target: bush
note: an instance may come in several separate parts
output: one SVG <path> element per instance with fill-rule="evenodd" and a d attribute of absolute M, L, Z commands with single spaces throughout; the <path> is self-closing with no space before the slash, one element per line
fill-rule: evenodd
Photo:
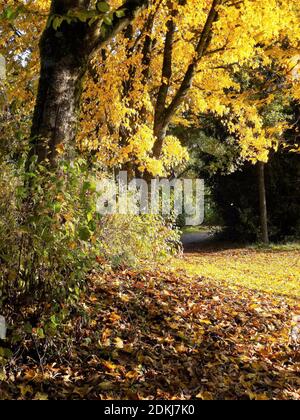
<path fill-rule="evenodd" d="M 135 267 L 149 265 L 153 263 L 162 262 L 169 256 L 176 254 L 180 249 L 180 235 L 179 230 L 175 229 L 171 221 L 167 221 L 158 215 L 143 215 L 139 216 L 133 215 L 117 215 L 108 217 L 102 220 L 100 232 L 101 242 L 101 254 L 115 267 L 125 265 Z"/>
<path fill-rule="evenodd" d="M 179 235 L 177 231 L 173 231 L 171 225 L 158 216 L 100 216 L 96 211 L 97 194 L 96 190 L 97 172 L 86 165 L 85 161 L 61 162 L 55 171 L 49 172 L 45 167 L 32 165 L 31 170 L 25 174 L 24 166 L 3 160 L 0 185 L 0 304 L 26 296 L 36 299 L 51 300 L 75 299 L 84 287 L 88 273 L 96 267 L 102 269 L 98 262 L 114 267 L 143 265 L 156 261 L 161 261 L 178 249 Z"/>
<path fill-rule="evenodd" d="M 41 166 L 26 174 L 12 164 L 8 165 L 1 178 L 1 183 L 5 183 L 0 198 L 0 257 L 1 264 L 0 285 L 2 292 L 2 298 L 26 293 L 35 298 L 45 297 L 50 293 L 64 299 L 70 292 L 78 291 L 86 273 L 93 266 L 98 248 L 95 232 L 97 224 L 96 203 L 96 188 L 87 176 L 86 169 L 83 163 L 79 161 L 72 164 L 62 162 L 57 170 L 51 173 Z"/>

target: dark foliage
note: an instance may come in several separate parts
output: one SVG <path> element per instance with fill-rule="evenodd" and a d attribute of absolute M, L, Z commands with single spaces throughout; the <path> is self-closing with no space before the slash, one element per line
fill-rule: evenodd
<path fill-rule="evenodd" d="M 299 238 L 300 234 L 300 162 L 299 155 L 285 152 L 280 152 L 272 156 L 269 162 L 266 166 L 266 183 L 268 206 L 270 234 L 271 240 L 276 241 Z M 213 197 L 216 202 L 218 211 L 222 217 L 230 235 L 236 239 L 242 239 L 246 241 L 254 241 L 259 239 L 260 235 L 257 168 L 251 165 L 246 165 L 242 170 L 226 176 L 215 176 L 212 183 Z"/>

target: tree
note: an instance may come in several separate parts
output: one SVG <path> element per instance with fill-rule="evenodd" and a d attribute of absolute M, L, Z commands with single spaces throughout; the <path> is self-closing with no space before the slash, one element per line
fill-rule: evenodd
<path fill-rule="evenodd" d="M 266 191 L 265 178 L 265 163 L 263 162 L 257 162 L 258 178 L 259 201 L 260 205 L 260 218 L 262 237 L 262 242 L 267 245 L 269 244 L 268 218 L 267 203 Z"/>
<path fill-rule="evenodd" d="M 57 157 L 59 146 L 67 147 L 74 142 L 76 131 L 81 98 L 83 80 L 92 57 L 100 48 L 134 19 L 137 12 L 143 7 L 147 5 L 147 0 L 127 0 L 117 9 L 110 11 L 110 6 L 105 2 L 96 2 L 89 0 L 52 0 L 48 22 L 40 41 L 40 55 L 41 61 L 40 78 L 31 132 L 31 137 L 34 143 L 33 154 L 37 155 L 39 161 L 43 161 L 47 158 L 53 165 Z M 4 10 L 4 16 L 10 20 L 20 14 L 30 12 L 21 2 L 16 10 L 9 6 Z"/>
<path fill-rule="evenodd" d="M 93 55 L 110 39 L 130 23 L 139 9 L 147 4 L 147 0 L 128 0 L 116 11 L 106 16 L 111 7 L 105 2 L 98 2 L 93 10 L 93 2 L 89 0 L 52 0 L 50 14 L 50 21 L 42 36 L 40 47 L 41 55 L 41 67 L 40 80 L 32 127 L 31 137 L 37 139 L 35 152 L 41 161 L 48 157 L 54 163 L 57 155 L 59 145 L 67 146 L 73 143 L 75 139 L 81 98 L 83 79 Z M 63 20 L 57 22 L 57 18 Z"/>
<path fill-rule="evenodd" d="M 220 206 L 229 206 L 229 217 L 224 216 L 230 223 L 232 213 L 237 210 L 243 212 L 236 218 L 235 223 L 239 220 L 239 225 L 247 225 L 247 217 L 243 218 L 242 213 L 246 214 L 247 209 L 251 209 L 249 215 L 254 208 L 259 215 L 257 220 L 251 216 L 252 230 L 252 238 L 262 240 L 265 244 L 269 244 L 268 214 L 265 175 L 265 169 L 269 169 L 269 156 L 280 151 L 279 161 L 284 154 L 285 149 L 297 153 L 298 141 L 296 136 L 286 136 L 286 127 L 297 127 L 298 116 L 292 111 L 294 107 L 295 89 L 297 74 L 294 67 L 292 72 L 294 76 L 291 80 L 289 71 L 282 67 L 280 60 L 274 56 L 267 66 L 262 64 L 255 70 L 245 67 L 233 72 L 232 76 L 239 82 L 241 95 L 246 99 L 249 107 L 256 106 L 256 116 L 261 121 L 265 136 L 269 141 L 269 152 L 266 141 L 263 159 L 257 161 L 252 159 L 252 163 L 257 163 L 255 190 L 259 198 L 251 196 L 253 202 L 249 204 L 249 199 L 241 200 L 235 207 L 233 203 L 239 201 L 233 199 L 232 194 L 227 194 L 231 201 Z M 177 131 L 179 136 L 184 139 L 184 143 L 189 147 L 192 156 L 191 167 L 199 175 L 206 178 L 211 177 L 213 186 L 220 174 L 227 175 L 241 169 L 245 175 L 252 179 L 253 174 L 246 164 L 246 160 L 243 156 L 241 137 L 238 131 L 231 134 L 228 129 L 228 123 L 225 119 L 212 115 L 200 116 L 196 125 L 193 129 L 183 128 Z M 241 180 L 240 189 L 235 184 L 235 189 L 243 190 L 243 175 L 234 177 L 226 177 L 229 184 Z M 272 211 L 272 237 L 275 238 L 274 231 L 274 211 Z M 282 158 L 282 162 L 286 163 L 290 170 L 289 160 Z M 242 125 L 242 134 L 246 132 L 247 126 Z M 284 231 L 276 221 L 278 231 Z M 260 228 L 260 234 L 256 235 L 258 224 Z M 267 170 L 268 179 L 273 171 Z M 249 191 L 249 185 L 246 186 L 246 195 Z M 246 123 L 251 123 L 251 118 Z M 197 129 L 197 125 L 203 127 Z M 252 143 L 248 141 L 248 146 Z M 272 162 L 276 161 L 273 157 Z M 242 191 L 238 193 L 243 195 Z"/>
<path fill-rule="evenodd" d="M 169 127 L 179 122 L 190 125 L 200 113 L 213 113 L 226 120 L 231 131 L 239 135 L 243 157 L 265 160 L 272 142 L 264 128 L 257 109 L 257 103 L 241 92 L 240 83 L 232 75 L 246 64 L 254 73 L 261 63 L 270 62 L 275 57 L 280 60 L 282 67 L 296 67 L 290 60 L 296 56 L 299 34 L 292 29 L 299 24 L 299 2 L 295 0 L 284 1 L 268 0 L 264 2 L 245 0 L 238 2 L 222 0 L 182 0 L 122 1 L 114 0 L 109 2 L 110 10 L 105 2 L 89 2 L 53 0 L 48 19 L 50 0 L 20 1 L 10 0 L 3 10 L 0 30 L 3 37 L 0 49 L 4 56 L 10 55 L 9 69 L 18 60 L 23 66 L 18 75 L 9 74 L 9 78 L 20 85 L 16 92 L 9 92 L 14 99 L 22 98 L 24 109 L 29 115 L 32 110 L 39 59 L 36 49 L 42 26 L 49 19 L 41 41 L 41 76 L 32 132 L 36 152 L 42 159 L 46 156 L 54 160 L 74 147 L 82 89 L 84 94 L 77 140 L 81 150 L 93 151 L 103 164 L 113 167 L 130 164 L 139 171 L 159 175 L 168 173 L 173 166 L 187 159 L 187 151 L 181 147 L 179 140 L 169 134 Z"/>
<path fill-rule="evenodd" d="M 209 1 L 205 2 L 189 1 L 174 2 L 161 0 L 154 3 L 152 8 L 141 14 L 132 24 L 130 37 L 121 32 L 106 49 L 108 53 L 104 62 L 96 58 L 93 63 L 93 74 L 88 81 L 85 91 L 81 130 L 78 139 L 82 149 L 94 150 L 105 164 L 112 167 L 132 162 L 139 172 L 148 171 L 153 175 L 167 174 L 171 167 L 187 157 L 186 152 L 175 137 L 170 135 L 170 127 L 179 123 L 186 126 L 195 125 L 199 114 L 212 113 L 225 120 L 232 132 L 239 136 L 243 156 L 249 159 L 267 161 L 268 151 L 273 145 L 272 135 L 265 129 L 258 110 L 262 104 L 261 99 L 253 98 L 253 92 L 243 92 L 241 83 L 235 76 L 246 65 L 254 74 L 261 66 L 278 59 L 285 70 L 295 66 L 289 61 L 295 54 L 295 46 L 299 41 L 299 35 L 285 29 L 299 20 L 299 4 L 273 1 L 264 2 L 248 1 L 237 2 Z M 108 101 L 112 91 L 114 95 L 114 102 Z M 126 136 L 120 135 L 125 128 Z"/>
<path fill-rule="evenodd" d="M 262 242 L 262 234 L 259 211 L 260 207 L 258 192 L 258 181 L 257 166 L 246 163 L 239 170 L 227 175 L 217 173 L 208 180 L 207 184 L 211 186 L 213 199 L 217 213 L 221 216 L 229 239 L 248 242 Z M 291 153 L 282 148 L 277 152 L 271 152 L 268 164 L 264 164 L 265 178 L 265 184 L 268 208 L 268 230 L 270 241 L 275 242 L 291 241 L 299 239 L 300 231 L 300 206 L 298 198 L 300 192 L 298 180 L 300 172 L 300 159 L 295 153 Z"/>

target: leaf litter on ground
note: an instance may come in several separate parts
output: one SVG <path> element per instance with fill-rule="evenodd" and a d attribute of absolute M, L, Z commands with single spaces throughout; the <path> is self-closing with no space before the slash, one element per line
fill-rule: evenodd
<path fill-rule="evenodd" d="M 0 398 L 5 399 L 172 399 L 220 399 L 239 400 L 300 399 L 300 356 L 298 350 L 289 346 L 289 335 L 291 324 L 291 315 L 299 310 L 299 302 L 290 300 L 283 296 L 272 295 L 238 286 L 233 288 L 221 282 L 193 275 L 187 275 L 185 271 L 158 270 L 151 272 L 123 271 L 96 275 L 90 280 L 89 291 L 79 302 L 80 309 L 62 327 L 63 332 L 56 339 L 28 337 L 26 341 L 13 349 L 14 357 L 0 371 Z"/>

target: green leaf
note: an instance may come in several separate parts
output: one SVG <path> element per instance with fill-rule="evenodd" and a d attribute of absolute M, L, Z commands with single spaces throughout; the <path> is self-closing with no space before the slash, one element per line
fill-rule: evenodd
<path fill-rule="evenodd" d="M 93 221 L 94 215 L 94 213 L 93 212 L 89 212 L 87 215 L 87 221 L 89 222 Z"/>
<path fill-rule="evenodd" d="M 88 20 L 90 16 L 86 13 L 84 12 L 80 12 L 76 14 L 76 16 L 78 19 L 79 20 L 84 23 Z"/>
<path fill-rule="evenodd" d="M 104 39 L 106 37 L 107 33 L 107 29 L 105 25 L 102 25 L 101 28 L 101 35 Z"/>
<path fill-rule="evenodd" d="M 9 7 L 5 10 L 5 17 L 9 20 L 13 19 L 15 12 L 15 10 L 13 8 Z"/>
<path fill-rule="evenodd" d="M 47 22 L 46 27 L 47 29 L 53 27 L 53 22 L 55 18 L 55 16 L 53 15 L 49 17 Z"/>
<path fill-rule="evenodd" d="M 106 25 L 111 26 L 112 24 L 112 18 L 109 16 L 105 16 L 103 20 Z"/>
<path fill-rule="evenodd" d="M 13 354 L 11 350 L 7 348 L 4 348 L 0 347 L 0 357 L 8 358 L 9 359 L 13 357 Z"/>
<path fill-rule="evenodd" d="M 84 193 L 90 190 L 91 188 L 91 184 L 92 186 L 91 182 L 87 181 L 85 183 L 84 181 L 83 187 L 83 191 Z"/>
<path fill-rule="evenodd" d="M 55 213 L 59 213 L 60 212 L 62 208 L 62 204 L 58 202 L 57 202 L 53 204 L 53 210 Z"/>
<path fill-rule="evenodd" d="M 19 6 L 16 8 L 14 8 L 10 6 L 9 6 L 4 9 L 4 10 L 0 15 L 0 19 L 5 19 L 11 21 L 12 21 L 18 17 L 19 15 L 23 10 L 23 6 Z"/>
<path fill-rule="evenodd" d="M 91 235 L 90 229 L 86 226 L 79 228 L 79 236 L 80 240 L 87 242 L 90 239 Z"/>
<path fill-rule="evenodd" d="M 26 323 L 24 326 L 24 330 L 27 334 L 31 334 L 33 329 L 32 325 L 30 323 Z"/>
<path fill-rule="evenodd" d="M 57 30 L 61 25 L 64 19 L 62 16 L 56 16 L 53 20 L 52 25 L 54 30 L 57 31 Z"/>
<path fill-rule="evenodd" d="M 115 12 L 117 13 L 115 13 L 117 17 L 117 18 L 121 18 L 125 16 L 125 9 L 121 9 L 117 11 Z"/>
<path fill-rule="evenodd" d="M 37 334 L 40 339 L 44 339 L 45 337 L 44 330 L 42 328 L 38 328 L 36 331 Z"/>
<path fill-rule="evenodd" d="M 98 11 L 102 13 L 106 13 L 110 11 L 110 7 L 108 3 L 100 1 L 101 2 L 98 2 L 96 6 Z"/>

